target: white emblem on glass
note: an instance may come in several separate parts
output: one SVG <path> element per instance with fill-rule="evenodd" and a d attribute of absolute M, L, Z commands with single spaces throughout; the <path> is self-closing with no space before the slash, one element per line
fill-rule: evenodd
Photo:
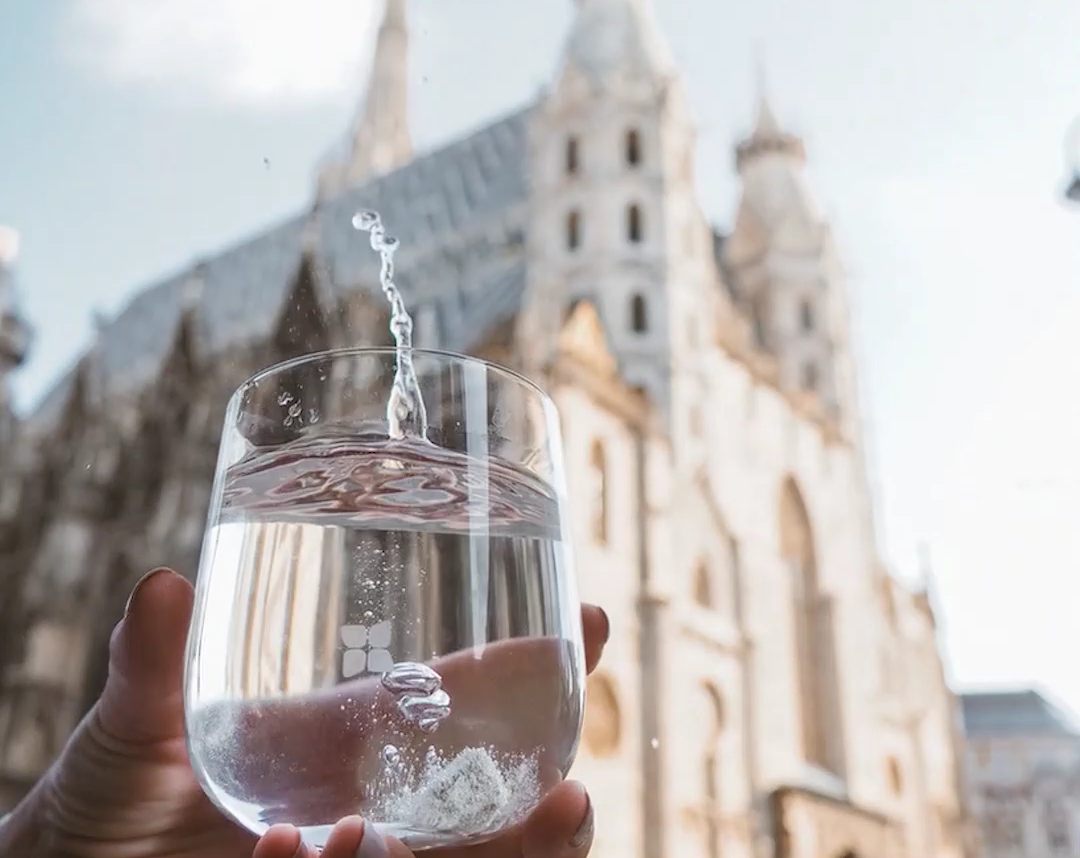
<path fill-rule="evenodd" d="M 395 664 L 388 648 L 391 640 L 391 622 L 382 622 L 370 627 L 362 625 L 347 625 L 340 628 L 341 639 L 345 649 L 342 661 L 342 675 L 347 679 L 366 673 L 382 674 L 392 669 Z"/>

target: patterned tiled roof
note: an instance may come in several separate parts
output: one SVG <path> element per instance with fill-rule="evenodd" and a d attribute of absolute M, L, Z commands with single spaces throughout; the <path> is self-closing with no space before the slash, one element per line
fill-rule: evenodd
<path fill-rule="evenodd" d="M 322 203 L 315 219 L 306 212 L 140 291 L 114 319 L 100 326 L 96 348 L 103 380 L 110 394 L 132 392 L 153 379 L 165 357 L 185 308 L 196 311 L 202 351 L 211 354 L 269 338 L 300 268 L 306 241 L 312 234 L 316 268 L 320 270 L 325 300 L 358 290 L 378 290 L 378 259 L 363 236 L 350 225 L 353 214 L 360 209 L 377 209 L 391 234 L 401 239 L 396 281 L 410 309 L 427 306 L 434 312 L 440 347 L 463 351 L 515 314 L 524 290 L 524 232 L 527 197 L 526 126 L 529 108 L 503 118 L 464 139 L 420 157 L 404 167 Z M 71 371 L 47 395 L 29 422 L 32 429 L 45 429 L 60 415 L 74 376 Z M 201 285 L 191 293 L 196 272 Z"/>
<path fill-rule="evenodd" d="M 963 719 L 966 734 L 970 737 L 1043 736 L 1059 736 L 1064 737 L 1080 735 L 1071 718 L 1035 690 L 967 693 L 961 695 Z"/>

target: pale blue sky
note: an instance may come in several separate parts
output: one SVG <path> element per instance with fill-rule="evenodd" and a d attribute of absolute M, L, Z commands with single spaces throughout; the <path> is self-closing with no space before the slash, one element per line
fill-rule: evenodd
<path fill-rule="evenodd" d="M 899 574 L 914 576 L 916 543 L 931 542 L 953 673 L 963 683 L 1040 682 L 1080 710 L 1079 534 L 1074 525 L 1080 511 L 1080 344 L 1080 209 L 1068 211 L 1056 195 L 1066 175 L 1063 140 L 1080 107 L 1080 5 L 1074 0 L 921 0 L 890 4 L 850 0 L 663 0 L 656 11 L 686 77 L 699 125 L 699 187 L 708 213 L 721 227 L 729 224 L 737 192 L 730 147 L 753 119 L 756 55 L 764 57 L 768 88 L 780 119 L 807 139 L 814 188 L 834 222 L 849 266 L 880 513 L 888 558 Z M 21 403 L 32 403 L 85 343 L 94 307 L 113 312 L 144 282 L 245 235 L 308 203 L 313 163 L 347 126 L 363 81 L 369 22 L 380 12 L 378 0 L 0 0 L 0 219 L 23 233 L 20 281 L 25 307 L 40 330 L 33 361 L 17 382 Z M 413 130 L 420 147 L 433 146 L 534 95 L 551 77 L 572 6 L 569 0 L 413 0 Z"/>

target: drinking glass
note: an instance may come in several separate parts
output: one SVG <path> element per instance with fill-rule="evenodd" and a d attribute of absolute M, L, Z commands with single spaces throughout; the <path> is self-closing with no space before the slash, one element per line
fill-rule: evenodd
<path fill-rule="evenodd" d="M 522 820 L 568 771 L 577 749 L 582 721 L 584 664 L 580 610 L 572 567 L 559 423 L 553 403 L 538 387 L 511 371 L 473 358 L 433 351 L 409 350 L 429 419 L 426 437 L 391 438 L 386 413 L 400 354 L 390 348 L 335 351 L 305 356 L 265 370 L 242 385 L 229 401 L 201 560 L 186 662 L 185 702 L 189 755 L 203 789 L 222 810 L 257 835 L 280 821 L 298 826 L 307 841 L 321 848 L 336 821 L 354 813 L 415 849 L 482 842 Z"/>

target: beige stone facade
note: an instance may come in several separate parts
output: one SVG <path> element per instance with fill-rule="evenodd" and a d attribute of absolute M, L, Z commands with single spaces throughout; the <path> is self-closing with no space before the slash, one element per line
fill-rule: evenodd
<path fill-rule="evenodd" d="M 720 235 L 706 222 L 695 194 L 692 110 L 646 0 L 582 0 L 553 86 L 538 103 L 436 153 L 413 159 L 404 114 L 405 4 L 390 0 L 373 79 L 382 97 L 370 98 L 348 148 L 322 165 L 317 206 L 299 218 L 147 290 L 102 328 L 97 344 L 0 452 L 0 808 L 13 803 L 47 764 L 102 685 L 106 637 L 140 571 L 163 562 L 194 575 L 226 396 L 251 372 L 285 357 L 339 344 L 386 342 L 385 319 L 368 253 L 346 225 L 356 207 L 376 207 L 401 236 L 400 281 L 416 316 L 418 345 L 470 351 L 520 368 L 548 388 L 562 414 L 580 594 L 608 610 L 613 632 L 602 667 L 590 682 L 583 745 L 574 773 L 589 785 L 599 818 L 594 854 L 602 858 L 684 856 L 752 858 L 949 858 L 972 855 L 961 786 L 956 703 L 945 681 L 929 597 L 902 589 L 883 569 L 875 540 L 842 271 L 830 233 L 805 186 L 803 142 L 781 129 L 764 99 L 753 133 L 736 149 L 743 190 L 732 235 Z"/>

